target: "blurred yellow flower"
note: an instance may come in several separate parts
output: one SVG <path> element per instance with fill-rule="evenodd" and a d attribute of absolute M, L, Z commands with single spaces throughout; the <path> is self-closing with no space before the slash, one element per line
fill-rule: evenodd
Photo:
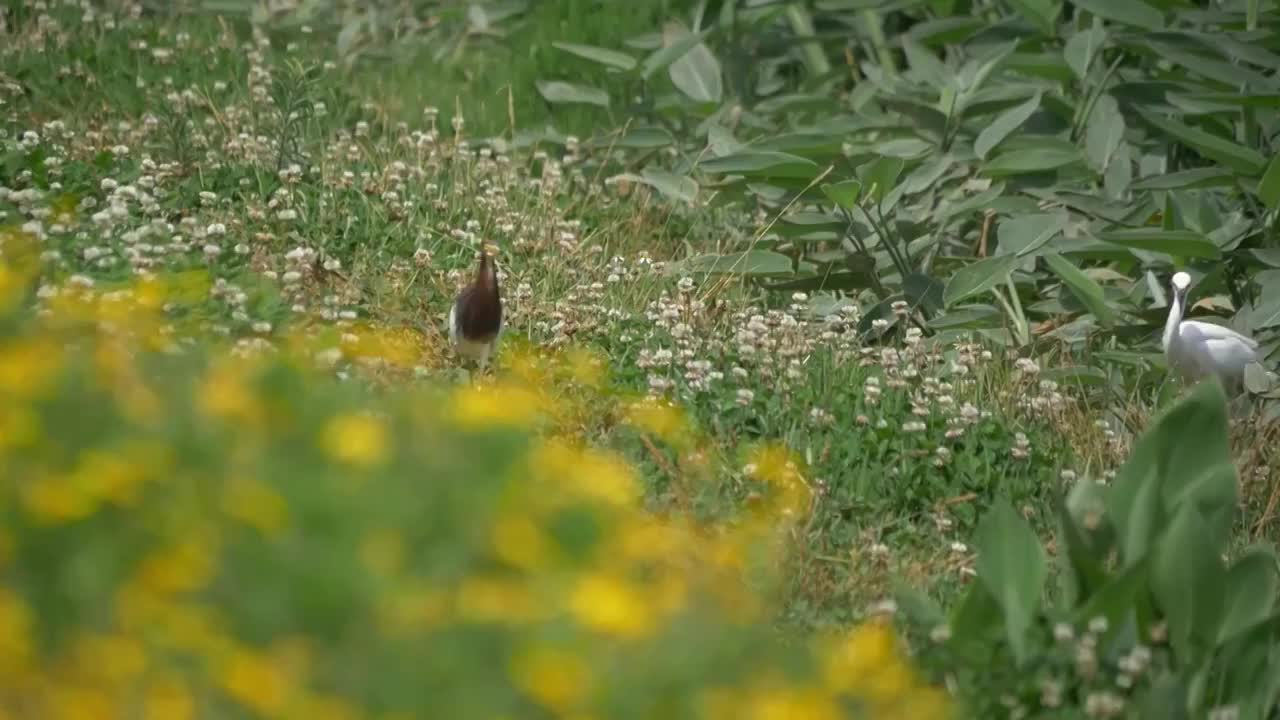
<path fill-rule="evenodd" d="M 143 699 L 143 720 L 191 720 L 196 717 L 195 703 L 189 690 L 181 677 L 162 677 L 148 684 Z"/>
<path fill-rule="evenodd" d="M 200 532 L 183 538 L 175 544 L 157 551 L 143 560 L 138 570 L 138 580 L 143 588 L 156 595 L 163 596 L 195 591 L 204 587 L 212 578 L 217 568 L 217 558 L 213 547 L 208 539 L 200 537 Z"/>
<path fill-rule="evenodd" d="M 498 384 L 490 387 L 467 386 L 456 391 L 451 399 L 451 417 L 460 427 L 470 430 L 481 430 L 497 426 L 524 428 L 531 427 L 541 415 L 550 409 L 550 404 L 546 399 L 530 389 L 511 384 Z"/>
<path fill-rule="evenodd" d="M 535 647 L 517 655 L 512 662 L 510 672 L 516 686 L 542 705 L 556 712 L 564 713 L 583 704 L 592 691 L 593 679 L 589 666 L 579 655 L 561 649 L 546 647 Z"/>
<path fill-rule="evenodd" d="M 578 622 L 590 629 L 601 633 L 630 638 L 642 636 L 652 631 L 655 621 L 650 603 L 640 590 L 624 579 L 605 573 L 594 573 L 583 578 L 576 583 L 569 596 L 569 608 Z"/>
<path fill-rule="evenodd" d="M 552 555 L 552 547 L 546 536 L 545 531 L 526 515 L 517 515 L 509 511 L 499 517 L 495 524 L 492 532 L 491 543 L 498 558 L 514 567 L 527 571 L 532 571 L 545 566 L 549 562 Z"/>
<path fill-rule="evenodd" d="M 676 447 L 683 447 L 691 443 L 690 430 L 687 418 L 681 409 L 672 404 L 650 399 L 633 402 L 627 409 L 626 416 L 628 423 Z"/>
<path fill-rule="evenodd" d="M 39 437 L 41 428 L 40 418 L 28 407 L 12 402 L 0 403 L 0 450 L 23 447 L 30 445 Z"/>
<path fill-rule="evenodd" d="M 578 383 L 591 388 L 600 388 L 604 382 L 607 371 L 607 359 L 602 355 L 580 346 L 573 346 L 565 351 L 563 359 L 571 377 Z"/>
<path fill-rule="evenodd" d="M 85 489 L 65 476 L 49 475 L 42 475 L 30 479 L 20 487 L 20 497 L 24 509 L 31 518 L 39 523 L 52 525 L 70 523 L 87 517 L 96 510 L 96 502 L 92 495 Z"/>
<path fill-rule="evenodd" d="M 640 485 L 634 468 L 613 454 L 601 451 L 577 448 L 560 439 L 552 439 L 537 447 L 531 454 L 530 461 L 532 476 L 531 481 L 543 485 L 550 491 L 557 488 L 568 492 L 571 498 L 590 499 L 615 508 L 635 507 L 640 495 Z"/>
<path fill-rule="evenodd" d="M 196 403 L 199 410 L 206 415 L 220 420 L 245 423 L 256 426 L 264 419 L 265 413 L 256 395 L 246 382 L 244 364 L 239 362 L 224 362 L 212 368 L 197 390 Z"/>
<path fill-rule="evenodd" d="M 36 336 L 12 340 L 0 346 L 0 392 L 12 398 L 31 398 L 44 396 L 62 370 L 64 357 L 62 346 L 50 337 Z"/>
<path fill-rule="evenodd" d="M 26 670 L 32 657 L 32 616 L 29 608 L 21 596 L 0 586 L 0 680 Z"/>
<path fill-rule="evenodd" d="M 254 528 L 266 535 L 271 535 L 283 529 L 289 522 L 288 506 L 283 497 L 272 488 L 258 480 L 248 478 L 238 477 L 227 482 L 222 499 L 222 508 L 229 516 Z"/>
<path fill-rule="evenodd" d="M 120 505 L 129 505 L 136 501 L 139 489 L 146 478 L 145 469 L 136 459 L 99 449 L 89 449 L 82 453 L 78 464 L 68 481 L 82 489 L 88 496 Z M 142 448 L 138 448 L 135 454 L 144 452 Z"/>
<path fill-rule="evenodd" d="M 384 597 L 379 608 L 379 616 L 383 632 L 392 637 L 399 636 L 406 632 L 424 631 L 440 625 L 447 617 L 449 605 L 449 598 L 439 590 L 414 583 L 407 587 L 397 589 Z"/>
<path fill-rule="evenodd" d="M 270 658 L 248 650 L 240 650 L 233 653 L 220 670 L 218 678 L 219 685 L 233 700 L 261 715 L 278 718 L 286 708 L 293 690 L 290 681 Z"/>
<path fill-rule="evenodd" d="M 85 676 L 102 680 L 110 687 L 118 688 L 140 677 L 148 667 L 147 651 L 136 637 L 118 634 L 114 635 L 92 634 L 78 637 L 73 650 L 77 670 Z"/>
<path fill-rule="evenodd" d="M 775 688 L 759 689 L 751 693 L 750 700 L 744 704 L 747 711 L 745 718 L 749 720 L 837 720 L 843 716 L 835 699 L 819 689 L 779 687 Z"/>
<path fill-rule="evenodd" d="M 333 458 L 344 463 L 360 466 L 370 466 L 383 462 L 390 451 L 390 440 L 384 422 L 380 419 L 367 414 L 350 414 L 333 418 L 324 428 L 321 438 L 321 447 Z"/>
<path fill-rule="evenodd" d="M 521 623 L 530 622 L 549 615 L 549 608 L 535 595 L 530 587 L 514 579 L 491 577 L 471 577 L 462 581 L 456 593 L 454 603 L 455 610 L 462 619 L 475 622 L 502 623 Z"/>

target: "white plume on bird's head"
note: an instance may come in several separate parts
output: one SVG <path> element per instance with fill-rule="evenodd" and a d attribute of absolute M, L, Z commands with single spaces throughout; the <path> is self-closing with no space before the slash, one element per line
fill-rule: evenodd
<path fill-rule="evenodd" d="M 1172 276 L 1172 285 L 1175 290 L 1181 292 L 1186 290 L 1189 288 L 1191 281 L 1191 276 L 1185 272 L 1181 271 L 1176 273 Z"/>

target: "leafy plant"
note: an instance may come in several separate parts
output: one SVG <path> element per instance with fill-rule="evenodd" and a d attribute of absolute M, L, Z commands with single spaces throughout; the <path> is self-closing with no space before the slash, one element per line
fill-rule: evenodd
<path fill-rule="evenodd" d="M 1054 593 L 1044 585 L 1050 569 L 1050 558 L 1024 519 L 1007 504 L 997 504 L 986 515 L 977 533 L 977 577 L 960 603 L 947 615 L 916 595 L 906 599 L 910 624 L 933 631 L 935 645 L 923 654 L 938 671 L 958 679 L 973 710 L 983 717 L 1056 717 L 1059 707 L 1114 708 L 1095 717 L 1202 717 L 1211 709 L 1234 709 L 1238 718 L 1269 718 L 1280 708 L 1280 614 L 1276 607 L 1280 568 L 1271 545 L 1257 545 L 1233 554 L 1232 524 L 1237 506 L 1237 478 L 1227 442 L 1226 398 L 1218 384 L 1206 381 L 1166 411 L 1137 443 L 1131 456 L 1109 488 L 1083 477 L 1062 504 L 1055 544 L 1059 586 Z"/>

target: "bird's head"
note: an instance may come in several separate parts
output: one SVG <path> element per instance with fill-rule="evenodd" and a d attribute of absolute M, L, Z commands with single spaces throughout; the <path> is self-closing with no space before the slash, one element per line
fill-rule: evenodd
<path fill-rule="evenodd" d="M 1185 296 L 1191 284 L 1191 278 L 1188 273 L 1180 271 L 1176 273 L 1172 276 L 1171 283 L 1172 288 L 1175 294 L 1180 297 Z"/>

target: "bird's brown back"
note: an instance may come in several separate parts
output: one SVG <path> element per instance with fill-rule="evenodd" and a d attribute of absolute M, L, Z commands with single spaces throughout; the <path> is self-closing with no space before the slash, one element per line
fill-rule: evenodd
<path fill-rule="evenodd" d="M 457 296 L 456 303 L 457 312 L 455 320 L 459 334 L 466 339 L 476 341 L 488 341 L 497 335 L 501 328 L 502 318 L 502 306 L 496 271 L 491 259 L 487 253 L 483 253 L 475 279 Z"/>

